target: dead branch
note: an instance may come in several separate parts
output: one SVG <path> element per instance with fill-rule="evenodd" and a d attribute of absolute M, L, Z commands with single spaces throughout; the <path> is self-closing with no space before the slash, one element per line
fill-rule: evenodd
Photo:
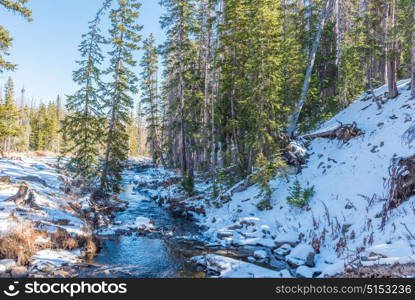
<path fill-rule="evenodd" d="M 411 196 L 415 195 L 415 155 L 412 156 L 395 160 L 393 162 L 389 168 L 389 173 L 390 177 L 387 182 L 387 186 L 389 187 L 388 197 L 384 205 L 383 211 L 383 215 L 382 226 L 383 227 L 385 223 L 388 216 L 388 212 L 392 209 L 396 208 L 402 203 L 408 200 Z"/>

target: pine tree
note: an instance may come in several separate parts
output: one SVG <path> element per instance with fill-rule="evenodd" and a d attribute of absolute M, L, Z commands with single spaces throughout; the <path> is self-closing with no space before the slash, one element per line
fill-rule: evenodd
<path fill-rule="evenodd" d="M 59 123 L 57 114 L 57 110 L 56 103 L 52 101 L 47 105 L 46 111 L 47 115 L 45 121 L 44 119 L 45 137 L 45 150 L 55 152 L 53 153 L 58 153 L 57 145 L 59 133 L 58 134 L 59 128 Z"/>
<path fill-rule="evenodd" d="M 18 124 L 19 117 L 19 113 L 15 105 L 15 93 L 13 79 L 9 77 L 5 86 L 4 91 L 4 102 L 0 104 L 0 140 L 1 144 L 2 152 L 8 152 L 16 145 L 12 145 L 12 139 L 17 137 L 22 134 L 22 127 Z"/>
<path fill-rule="evenodd" d="M 298 67 L 288 61 L 294 62 L 301 51 L 301 45 L 296 46 L 287 39 L 293 32 L 289 31 L 285 36 L 283 25 L 292 21 L 286 17 L 287 9 L 282 1 L 269 1 L 265 0 L 251 1 L 226 0 L 224 4 L 224 17 L 223 24 L 219 26 L 220 45 L 217 51 L 221 58 L 218 64 L 221 68 L 220 79 L 220 94 L 216 107 L 220 140 L 223 147 L 225 165 L 232 166 L 237 166 L 239 175 L 243 177 L 251 173 L 256 160 L 261 153 L 267 157 L 279 147 L 279 138 L 285 125 L 287 116 L 287 107 L 290 103 L 289 98 L 284 95 L 285 78 L 291 78 L 290 88 L 295 85 L 298 80 L 291 71 Z"/>
<path fill-rule="evenodd" d="M 139 32 L 143 27 L 136 23 L 139 16 L 139 9 L 141 5 L 137 0 L 118 0 L 118 7 L 110 11 L 111 28 L 110 32 L 112 49 L 109 53 L 110 58 L 110 66 L 106 72 L 111 76 L 112 80 L 108 85 L 107 98 L 105 106 L 109 111 L 108 115 L 109 119 L 105 143 L 105 155 L 102 165 L 101 188 L 107 191 L 119 191 L 119 183 L 124 164 L 128 157 L 128 135 L 126 132 L 126 128 L 130 122 L 129 112 L 133 109 L 133 99 L 131 94 L 137 94 L 137 78 L 131 68 L 137 66 L 132 53 L 140 48 L 138 44 L 141 39 Z"/>
<path fill-rule="evenodd" d="M 138 126 L 137 121 L 134 115 L 133 111 L 131 111 L 130 114 L 130 118 L 131 122 L 127 125 L 127 130 L 126 128 L 129 137 L 129 141 L 128 143 L 129 147 L 129 151 L 128 155 L 131 157 L 136 157 L 141 154 L 140 151 L 140 143 L 139 139 L 140 137 L 138 133 Z"/>
<path fill-rule="evenodd" d="M 35 151 L 46 151 L 47 149 L 48 122 L 47 120 L 48 116 L 46 104 L 41 103 L 38 109 L 34 109 L 32 112 L 31 121 L 31 125 L 32 131 L 31 129 L 30 145 L 31 149 Z"/>
<path fill-rule="evenodd" d="M 195 58 L 197 54 L 195 46 L 191 39 L 194 32 L 194 26 L 195 8 L 194 1 L 186 0 L 163 0 L 160 2 L 166 9 L 166 13 L 161 19 L 162 27 L 167 30 L 167 40 L 163 48 L 163 52 L 166 66 L 165 77 L 170 79 L 164 82 L 168 84 L 169 107 L 168 112 L 171 118 L 170 125 L 170 134 L 171 139 L 169 143 L 171 148 L 172 159 L 175 163 L 179 162 L 181 172 L 184 178 L 184 184 L 189 191 L 193 190 L 194 170 L 194 162 L 192 150 L 194 143 L 193 132 L 196 124 L 192 123 L 196 120 L 188 113 L 193 113 L 197 107 L 192 106 L 197 96 L 193 80 L 195 75 L 192 71 L 196 70 Z"/>
<path fill-rule="evenodd" d="M 198 161 L 196 162 L 200 168 L 206 170 L 209 164 L 209 156 L 214 148 L 212 144 L 212 134 L 211 130 L 213 113 L 212 110 L 213 97 L 212 93 L 213 85 L 213 71 L 212 66 L 214 62 L 213 59 L 214 52 L 213 45 L 214 37 L 215 7 L 216 0 L 203 0 L 198 2 L 197 11 L 197 21 L 196 42 L 198 45 L 198 50 L 200 74 L 200 94 L 203 95 L 203 107 L 201 110 L 201 126 L 199 127 L 198 142 L 199 146 L 197 150 L 201 153 L 197 154 Z M 210 164 L 211 170 L 212 172 L 212 167 Z"/>
<path fill-rule="evenodd" d="M 143 70 L 141 74 L 141 100 L 142 114 L 146 121 L 147 135 L 147 145 L 149 146 L 153 161 L 157 162 L 162 159 L 161 147 L 159 138 L 160 132 L 160 111 L 159 106 L 158 83 L 158 56 L 156 44 L 153 34 L 143 42 L 144 54 L 140 65 Z"/>
<path fill-rule="evenodd" d="M 80 88 L 74 95 L 68 96 L 66 104 L 66 108 L 69 113 L 63 122 L 63 131 L 67 139 L 74 142 L 64 150 L 64 154 L 71 152 L 72 156 L 68 164 L 69 168 L 78 176 L 92 180 L 96 178 L 99 164 L 99 146 L 102 141 L 103 131 L 102 133 L 103 121 L 101 109 L 103 102 L 103 84 L 101 80 L 101 73 L 100 66 L 104 59 L 100 46 L 106 42 L 100 31 L 99 26 L 103 13 L 108 9 L 111 4 L 112 0 L 107 0 L 94 18 L 89 24 L 89 32 L 83 36 L 83 40 L 78 48 L 83 60 L 78 61 L 79 69 L 73 73 L 73 80 L 77 83 Z M 55 112 L 59 118 L 59 112 Z"/>
<path fill-rule="evenodd" d="M 12 45 L 12 39 L 8 31 L 4 27 L 0 25 L 0 74 L 5 70 L 14 70 L 16 67 L 16 65 L 12 63 L 7 61 L 5 57 L 9 55 L 9 50 Z M 4 7 L 5 9 L 15 13 L 19 14 L 25 18 L 26 20 L 31 21 L 31 17 L 32 13 L 30 9 L 26 7 L 28 0 L 0 0 L 0 6 Z"/>

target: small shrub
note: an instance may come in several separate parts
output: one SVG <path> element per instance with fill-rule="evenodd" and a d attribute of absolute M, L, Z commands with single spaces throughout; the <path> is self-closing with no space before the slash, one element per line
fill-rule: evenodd
<path fill-rule="evenodd" d="M 272 208 L 272 206 L 269 199 L 265 199 L 261 201 L 257 204 L 257 208 L 260 210 L 271 210 Z"/>
<path fill-rule="evenodd" d="M 36 242 L 37 237 L 41 235 L 32 225 L 24 225 L 12 233 L 10 235 L 0 239 L 0 259 L 6 258 L 15 260 L 21 265 L 28 265 L 32 260 L 32 256 L 36 253 L 37 249 Z"/>
<path fill-rule="evenodd" d="M 290 189 L 290 194 L 287 198 L 288 203 L 290 203 L 290 204 L 298 207 L 303 208 L 307 207 L 309 202 L 314 195 L 315 193 L 314 186 L 305 188 L 303 189 L 299 181 L 297 180 L 296 179 L 293 185 Z"/>
<path fill-rule="evenodd" d="M 257 208 L 263 210 L 267 210 L 272 208 L 270 201 L 271 201 L 272 190 L 268 183 L 275 177 L 278 176 L 286 176 L 287 166 L 286 162 L 279 155 L 274 157 L 273 159 L 269 160 L 262 154 L 260 154 L 255 164 L 256 170 L 251 176 L 251 180 L 261 188 L 263 197 L 262 202 L 258 203 Z"/>
<path fill-rule="evenodd" d="M 79 244 L 77 239 L 73 237 L 64 229 L 59 228 L 57 231 L 51 234 L 51 240 L 55 249 L 73 250 L 79 248 Z"/>
<path fill-rule="evenodd" d="M 194 191 L 194 179 L 189 176 L 185 175 L 181 183 L 181 185 L 183 189 L 188 195 L 192 195 Z"/>
<path fill-rule="evenodd" d="M 226 187 L 232 186 L 238 182 L 243 179 L 239 174 L 237 166 L 233 166 L 235 165 L 225 168 L 218 168 L 216 171 L 216 183 L 219 188 L 219 185 L 223 185 Z M 220 190 L 219 193 L 221 192 Z"/>

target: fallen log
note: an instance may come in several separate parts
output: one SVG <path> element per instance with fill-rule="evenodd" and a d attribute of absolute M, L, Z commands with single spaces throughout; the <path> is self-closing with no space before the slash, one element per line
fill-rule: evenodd
<path fill-rule="evenodd" d="M 343 124 L 341 123 L 336 127 L 332 129 L 303 136 L 302 138 L 308 141 L 311 141 L 317 138 L 321 138 L 336 139 L 341 141 L 345 143 L 354 138 L 360 136 L 364 135 L 363 131 L 356 126 L 358 125 L 354 122 L 351 124 Z"/>

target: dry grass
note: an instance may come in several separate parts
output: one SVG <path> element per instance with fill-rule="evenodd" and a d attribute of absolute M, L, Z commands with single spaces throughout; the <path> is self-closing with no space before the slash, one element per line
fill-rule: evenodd
<path fill-rule="evenodd" d="M 59 228 L 57 231 L 51 234 L 51 240 L 52 244 L 55 249 L 73 250 L 79 248 L 80 248 L 79 244 L 77 239 L 71 236 L 66 230 Z"/>
<path fill-rule="evenodd" d="M 33 255 L 40 250 L 49 249 L 62 250 L 72 250 L 82 248 L 85 250 L 85 254 L 90 257 L 96 255 L 99 251 L 100 247 L 100 243 L 97 237 L 93 236 L 72 236 L 64 229 L 59 229 L 55 232 L 49 235 L 46 232 L 38 230 L 31 224 L 24 224 L 9 235 L 0 239 L 0 259 L 4 259 L 6 258 L 15 260 L 19 265 L 28 265 L 31 263 Z M 39 242 L 38 238 L 44 239 Z"/>
<path fill-rule="evenodd" d="M 51 234 L 51 240 L 53 249 L 57 249 L 72 250 L 82 248 L 85 250 L 86 255 L 90 256 L 94 256 L 99 252 L 100 244 L 99 239 L 93 235 L 83 236 L 82 235 L 76 236 L 72 236 L 65 230 L 60 228 L 55 232 Z"/>
<path fill-rule="evenodd" d="M 32 224 L 24 224 L 17 229 L 8 236 L 0 238 L 0 257 L 5 258 L 14 259 L 18 264 L 23 265 L 28 265 L 31 261 L 33 255 L 39 250 L 46 245 L 39 245 L 36 241 L 38 237 L 45 237 L 45 233 L 35 229 Z"/>

